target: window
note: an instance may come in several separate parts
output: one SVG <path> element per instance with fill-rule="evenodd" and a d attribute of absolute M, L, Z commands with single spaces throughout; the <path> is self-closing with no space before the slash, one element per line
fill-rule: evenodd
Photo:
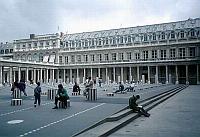
<path fill-rule="evenodd" d="M 112 53 L 111 56 L 112 56 L 112 60 L 116 60 L 116 53 Z"/>
<path fill-rule="evenodd" d="M 155 42 L 156 38 L 156 33 L 153 33 L 153 39 Z"/>
<path fill-rule="evenodd" d="M 180 34 L 180 38 L 184 38 L 185 37 L 184 32 L 185 31 L 181 31 Z"/>
<path fill-rule="evenodd" d="M 195 57 L 195 47 L 190 47 L 189 50 L 189 56 L 191 57 Z"/>
<path fill-rule="evenodd" d="M 152 59 L 157 59 L 157 50 L 152 50 Z"/>
<path fill-rule="evenodd" d="M 84 62 L 88 62 L 88 55 L 84 55 Z"/>
<path fill-rule="evenodd" d="M 108 38 L 106 38 L 106 40 L 105 44 L 108 45 Z"/>
<path fill-rule="evenodd" d="M 1 54 L 4 54 L 4 50 L 1 50 Z"/>
<path fill-rule="evenodd" d="M 95 61 L 95 55 L 93 53 L 91 56 L 90 54 L 91 62 L 93 62 Z"/>
<path fill-rule="evenodd" d="M 179 48 L 179 57 L 181 58 L 185 58 L 186 53 L 185 48 Z"/>
<path fill-rule="evenodd" d="M 144 37 L 144 41 L 147 41 L 147 34 L 145 34 Z"/>
<path fill-rule="evenodd" d="M 40 42 L 40 47 L 43 47 L 43 42 Z"/>
<path fill-rule="evenodd" d="M 131 36 L 128 36 L 128 43 L 131 43 Z"/>
<path fill-rule="evenodd" d="M 59 56 L 59 63 L 62 64 L 62 56 Z"/>
<path fill-rule="evenodd" d="M 143 51 L 143 57 L 145 60 L 148 59 L 148 51 Z"/>
<path fill-rule="evenodd" d="M 176 56 L 176 49 L 170 49 L 170 58 L 175 58 Z"/>
<path fill-rule="evenodd" d="M 109 59 L 109 58 L 108 54 L 104 54 L 105 61 L 108 61 Z"/>
<path fill-rule="evenodd" d="M 71 63 L 75 63 L 75 56 L 73 55 L 71 55 Z"/>
<path fill-rule="evenodd" d="M 8 54 L 9 53 L 9 49 L 6 49 L 5 52 L 5 54 Z"/>
<path fill-rule="evenodd" d="M 68 56 L 65 56 L 65 63 L 68 64 L 69 60 Z"/>
<path fill-rule="evenodd" d="M 43 62 L 43 54 L 41 52 L 39 55 L 39 62 Z"/>
<path fill-rule="evenodd" d="M 140 53 L 135 53 L 135 57 L 137 61 L 138 60 L 140 59 Z"/>
<path fill-rule="evenodd" d="M 161 50 L 160 55 L 161 59 L 166 59 L 166 50 Z"/>
<path fill-rule="evenodd" d="M 35 49 L 37 47 L 37 43 L 35 41 L 34 45 Z"/>
<path fill-rule="evenodd" d="M 10 53 L 13 53 L 13 49 L 10 49 Z"/>
<path fill-rule="evenodd" d="M 92 39 L 92 46 L 94 46 L 94 39 Z"/>
<path fill-rule="evenodd" d="M 28 48 L 31 48 L 31 43 L 29 43 L 28 46 Z"/>
<path fill-rule="evenodd" d="M 161 39 L 164 40 L 165 38 L 165 33 L 163 31 L 161 34 Z"/>
<path fill-rule="evenodd" d="M 25 43 L 24 45 L 23 43 L 22 48 L 25 49 L 26 47 Z"/>
<path fill-rule="evenodd" d="M 46 41 L 46 45 L 49 46 L 49 41 Z"/>
<path fill-rule="evenodd" d="M 68 47 L 68 40 L 65 44 L 66 47 Z"/>
<path fill-rule="evenodd" d="M 123 44 L 124 42 L 124 40 L 122 36 L 120 38 L 120 44 Z"/>
<path fill-rule="evenodd" d="M 97 61 L 102 61 L 102 55 L 101 54 L 97 54 Z"/>
<path fill-rule="evenodd" d="M 77 55 L 77 62 L 80 63 L 81 61 L 81 55 Z"/>
<path fill-rule="evenodd" d="M 120 53 L 118 54 L 119 60 L 124 60 L 124 54 L 123 53 Z"/>
<path fill-rule="evenodd" d="M 85 41 L 85 47 L 89 46 L 88 45 L 88 41 L 86 39 Z"/>
<path fill-rule="evenodd" d="M 195 33 L 194 29 L 191 29 L 190 34 L 191 37 L 195 37 Z"/>
<path fill-rule="evenodd" d="M 16 49 L 20 49 L 20 44 L 17 44 L 16 47 Z"/>
<path fill-rule="evenodd" d="M 131 52 L 127 52 L 127 60 L 131 60 L 132 59 L 131 54 Z"/>
<path fill-rule="evenodd" d="M 171 31 L 171 39 L 175 39 L 175 32 L 173 31 Z"/>

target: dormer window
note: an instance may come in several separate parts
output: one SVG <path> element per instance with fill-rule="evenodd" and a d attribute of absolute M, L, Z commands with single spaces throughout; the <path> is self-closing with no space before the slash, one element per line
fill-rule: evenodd
<path fill-rule="evenodd" d="M 155 42 L 156 38 L 156 33 L 153 33 L 153 39 Z"/>
<path fill-rule="evenodd" d="M 180 34 L 180 38 L 184 38 L 185 37 L 184 32 L 185 31 L 181 31 Z"/>
<path fill-rule="evenodd" d="M 173 31 L 171 31 L 171 39 L 175 39 L 175 32 Z"/>
<path fill-rule="evenodd" d="M 194 29 L 191 29 L 190 34 L 191 37 L 195 37 L 195 33 Z"/>
<path fill-rule="evenodd" d="M 165 38 L 165 33 L 163 31 L 161 34 L 161 39 L 164 40 Z"/>
<path fill-rule="evenodd" d="M 144 37 L 144 41 L 147 41 L 147 34 L 145 34 Z"/>

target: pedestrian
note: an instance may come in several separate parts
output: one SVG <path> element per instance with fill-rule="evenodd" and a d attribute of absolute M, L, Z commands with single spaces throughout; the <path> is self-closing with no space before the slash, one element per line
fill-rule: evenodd
<path fill-rule="evenodd" d="M 58 91 L 56 96 L 55 97 L 55 107 L 51 109 L 58 109 L 58 108 L 57 104 L 59 99 L 61 101 L 64 102 L 65 106 L 66 109 L 67 107 L 67 100 L 69 100 L 69 95 L 68 97 L 67 90 L 65 88 L 64 89 L 62 84 L 59 84 L 58 87 Z"/>
<path fill-rule="evenodd" d="M 139 98 L 140 100 L 140 96 L 138 95 L 134 96 L 134 94 L 131 98 L 130 96 L 129 103 L 129 108 L 133 110 L 135 113 L 135 111 L 139 113 L 141 115 L 145 115 L 143 116 L 148 117 L 151 115 L 146 111 L 144 110 L 142 106 L 139 106 L 136 102 Z"/>
<path fill-rule="evenodd" d="M 25 90 L 26 89 L 26 85 L 24 81 L 22 80 L 20 80 L 19 85 L 18 83 L 19 89 L 20 91 L 24 93 L 25 96 L 27 96 L 27 94 Z"/>
<path fill-rule="evenodd" d="M 39 106 L 40 106 L 41 100 L 41 93 L 42 91 L 40 86 L 40 82 L 35 83 L 37 84 L 37 86 L 34 90 L 35 101 L 34 102 L 34 107 L 36 107 L 37 101 Z"/>
<path fill-rule="evenodd" d="M 80 88 L 78 84 L 77 83 L 76 81 L 75 84 L 73 87 L 73 91 L 71 92 L 78 92 L 80 96 Z"/>

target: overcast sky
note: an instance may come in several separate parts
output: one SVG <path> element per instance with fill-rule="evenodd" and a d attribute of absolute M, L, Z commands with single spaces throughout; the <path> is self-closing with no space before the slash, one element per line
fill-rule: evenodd
<path fill-rule="evenodd" d="M 185 20 L 189 18 L 200 18 L 200 0 L 0 0 L 0 42 L 4 42 L 8 41 L 11 42 L 16 39 L 28 38 L 30 33 L 40 34 L 44 34 L 60 32 L 70 33 L 85 32 L 98 30 L 102 30 L 118 28 L 125 27 L 131 27 L 144 25 L 161 23 L 174 21 Z"/>

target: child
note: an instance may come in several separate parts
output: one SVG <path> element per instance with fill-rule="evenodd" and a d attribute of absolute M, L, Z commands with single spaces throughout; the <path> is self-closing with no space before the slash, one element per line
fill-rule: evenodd
<path fill-rule="evenodd" d="M 37 82 L 37 86 L 34 90 L 34 94 L 35 98 L 34 106 L 35 108 L 38 100 L 38 104 L 40 107 L 41 98 L 41 94 L 42 90 L 41 92 L 40 82 Z"/>

